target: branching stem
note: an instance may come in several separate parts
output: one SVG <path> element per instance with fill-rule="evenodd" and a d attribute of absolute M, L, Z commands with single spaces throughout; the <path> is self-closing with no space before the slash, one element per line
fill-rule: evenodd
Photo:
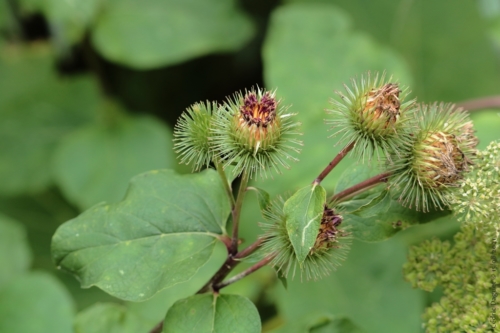
<path fill-rule="evenodd" d="M 496 109 L 500 108 L 500 96 L 488 96 L 490 97 L 485 97 L 461 102 L 456 104 L 457 107 L 460 107 L 465 109 L 469 111 L 481 110 L 482 109 L 494 108 Z"/>
<path fill-rule="evenodd" d="M 198 294 L 206 292 L 214 288 L 212 287 L 219 283 L 240 263 L 242 259 L 248 256 L 257 250 L 261 246 L 263 239 L 259 239 L 246 248 L 239 252 L 234 255 L 229 255 L 225 262 L 208 282 L 197 292 Z"/>
<path fill-rule="evenodd" d="M 355 185 L 344 190 L 334 195 L 330 198 L 330 202 L 337 202 L 345 200 L 351 197 L 367 190 L 379 184 L 379 183 L 386 182 L 388 178 L 391 174 L 390 172 L 385 172 L 378 175 L 372 177 Z"/>
<path fill-rule="evenodd" d="M 355 141 L 354 141 L 350 143 L 339 152 L 334 158 L 319 175 L 314 181 L 313 184 L 319 185 L 324 178 L 333 170 L 335 166 L 339 164 L 342 159 L 346 156 L 348 152 L 352 150 L 355 144 Z"/>
<path fill-rule="evenodd" d="M 212 288 L 216 291 L 217 291 L 231 284 L 236 282 L 245 277 L 251 274 L 269 263 L 273 258 L 273 256 L 268 256 L 242 272 L 223 282 L 221 282 L 217 284 Z"/>

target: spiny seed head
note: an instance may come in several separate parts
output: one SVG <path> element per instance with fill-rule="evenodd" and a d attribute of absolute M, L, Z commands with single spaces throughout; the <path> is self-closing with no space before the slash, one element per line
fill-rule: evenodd
<path fill-rule="evenodd" d="M 213 156 L 209 138 L 211 134 L 212 117 L 218 108 L 216 103 L 207 102 L 196 103 L 186 109 L 186 110 L 180 117 L 174 128 L 174 148 L 177 153 L 181 163 L 189 164 L 193 163 L 193 171 L 195 171 L 208 166 L 212 160 Z"/>
<path fill-rule="evenodd" d="M 281 101 L 276 99 L 276 91 L 268 91 L 258 88 L 245 92 L 245 94 L 237 93 L 225 103 L 215 117 L 212 132 L 212 141 L 215 153 L 219 156 L 224 166 L 233 165 L 235 168 L 234 172 L 238 174 L 245 170 L 251 177 L 257 174 L 265 176 L 270 167 L 279 173 L 279 166 L 289 168 L 288 160 L 297 161 L 291 154 L 301 152 L 298 148 L 302 143 L 293 137 L 299 134 L 296 130 L 300 124 L 292 119 L 295 114 L 287 113 L 288 107 L 281 105 Z"/>
<path fill-rule="evenodd" d="M 336 92 L 340 99 L 331 99 L 332 109 L 326 109 L 327 114 L 332 114 L 332 118 L 325 120 L 336 131 L 332 136 L 341 136 L 339 143 L 348 144 L 355 141 L 353 153 L 363 159 L 371 159 L 372 155 L 380 149 L 386 157 L 391 152 L 397 151 L 397 147 L 409 141 L 410 130 L 409 126 L 414 100 L 404 102 L 408 94 L 408 89 L 401 89 L 397 83 L 386 82 L 385 73 L 381 75 L 377 73 L 373 77 L 369 72 L 359 80 L 352 79 L 352 87 L 345 86 L 347 94 Z"/>
<path fill-rule="evenodd" d="M 304 262 L 300 265 L 295 253 L 286 228 L 286 216 L 283 210 L 285 200 L 279 196 L 277 199 L 273 200 L 263 214 L 267 222 L 260 225 L 265 229 L 264 241 L 262 247 L 262 251 L 266 256 L 273 255 L 274 257 L 271 264 L 285 277 L 291 274 L 294 276 L 297 269 L 301 270 L 301 277 L 305 276 L 308 280 L 313 279 L 315 280 L 327 275 L 338 267 L 343 259 L 344 260 L 350 244 L 350 234 L 341 226 L 342 220 L 342 216 L 338 215 L 334 210 L 325 206 L 324 211 L 316 240 Z"/>
<path fill-rule="evenodd" d="M 473 133 L 471 123 L 466 112 L 460 109 L 456 109 L 450 104 L 435 104 L 428 106 L 423 104 L 417 111 L 415 120 L 419 129 L 412 135 L 410 144 L 400 146 L 399 159 L 392 158 L 396 162 L 389 167 L 392 168 L 391 187 L 397 194 L 401 203 L 406 206 L 414 207 L 418 210 L 428 211 L 430 207 L 442 209 L 450 204 L 449 193 L 458 187 L 465 174 L 470 168 L 476 153 L 475 148 L 477 140 Z"/>

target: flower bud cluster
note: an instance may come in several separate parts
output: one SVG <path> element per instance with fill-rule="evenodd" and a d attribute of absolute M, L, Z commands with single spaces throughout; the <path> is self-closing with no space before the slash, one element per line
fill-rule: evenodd
<path fill-rule="evenodd" d="M 301 134 L 296 130 L 300 124 L 293 120 L 294 114 L 287 112 L 288 107 L 282 105 L 281 101 L 276 98 L 276 93 L 258 88 L 246 92 L 245 94 L 237 93 L 223 104 L 219 105 L 210 102 L 194 104 L 182 115 L 174 129 L 175 150 L 179 153 L 180 163 L 192 164 L 195 171 L 207 166 L 211 163 L 221 163 L 224 167 L 233 166 L 236 176 L 245 171 L 252 177 L 257 174 L 265 176 L 271 168 L 280 173 L 280 167 L 290 168 L 288 161 L 298 161 L 292 154 L 301 152 L 298 148 L 302 143 L 293 137 Z"/>
<path fill-rule="evenodd" d="M 477 224 L 488 223 L 497 223 L 500 219 L 500 142 L 496 141 L 489 144 L 486 150 L 477 152 L 476 164 L 470 167 L 471 170 L 460 184 L 460 188 L 450 196 L 450 200 L 456 212 L 460 215 L 458 219 L 468 222 L 472 222 Z"/>
<path fill-rule="evenodd" d="M 500 248 L 498 244 L 498 234 L 496 228 L 490 225 L 483 228 L 477 228 L 471 224 L 463 224 L 460 232 L 455 235 L 453 246 L 447 241 L 434 240 L 425 242 L 411 249 L 408 262 L 404 265 L 405 278 L 412 283 L 413 287 L 417 287 L 426 291 L 432 291 L 438 286 L 442 287 L 443 295 L 440 301 L 427 308 L 424 314 L 424 325 L 426 332 L 492 332 L 492 324 L 499 322 L 500 308 L 497 304 L 496 295 L 500 281 L 496 264 L 500 258 Z M 498 323 L 497 327 L 493 332 L 498 332 Z"/>

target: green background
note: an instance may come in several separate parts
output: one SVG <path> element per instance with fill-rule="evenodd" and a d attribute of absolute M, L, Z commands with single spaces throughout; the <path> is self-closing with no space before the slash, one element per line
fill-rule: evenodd
<path fill-rule="evenodd" d="M 209 260 L 197 273 L 186 276 L 187 281 L 166 289 L 144 302 L 124 302 L 94 287 L 84 290 L 73 276 L 58 270 L 50 255 L 51 239 L 59 225 L 102 201 L 117 205 L 124 197 L 131 177 L 150 170 L 169 168 L 185 174 L 189 171 L 177 163 L 172 147 L 172 128 L 183 109 L 198 101 L 211 100 L 221 102 L 234 92 L 256 85 L 277 90 L 277 94 L 302 123 L 304 146 L 298 162 L 274 177 L 252 181 L 273 196 L 306 187 L 340 149 L 323 121 L 335 90 L 342 91 L 344 83 L 369 71 L 384 71 L 412 91 L 411 97 L 425 103 L 440 101 L 455 103 L 500 94 L 500 0 L 415 0 L 317 0 L 98 0 L 76 1 L 52 0 L 3 0 L 0 5 L 0 333 L 148 332 L 163 319 L 170 305 L 195 293 L 218 267 L 224 255 L 224 246 L 216 245 Z M 448 217 L 407 229 L 382 242 L 354 241 L 344 265 L 322 281 L 289 280 L 286 291 L 269 266 L 222 291 L 230 303 L 250 311 L 255 322 L 255 308 L 234 293 L 253 300 L 262 321 L 262 332 L 421 332 L 421 313 L 437 296 L 413 289 L 401 276 L 408 246 L 435 235 L 446 239 L 458 229 L 454 219 Z M 500 137 L 500 109 L 472 112 L 480 148 Z M 255 193 L 249 192 L 243 209 L 241 231 L 244 244 L 250 243 L 262 232 L 258 224 L 262 219 Z M 347 157 L 322 184 L 330 194 L 344 171 L 358 166 L 356 160 Z M 245 322 L 249 332 L 259 328 Z M 183 312 L 182 304 L 176 303 L 176 311 Z"/>

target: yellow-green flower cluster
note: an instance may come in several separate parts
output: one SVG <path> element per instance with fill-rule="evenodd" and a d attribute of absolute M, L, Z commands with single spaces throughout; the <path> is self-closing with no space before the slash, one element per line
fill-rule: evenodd
<path fill-rule="evenodd" d="M 467 222 L 471 222 L 479 224 L 486 223 L 498 223 L 500 216 L 500 142 L 493 142 L 483 151 L 477 152 L 477 160 L 475 165 L 471 167 L 471 171 L 463 181 L 459 190 L 452 194 L 450 201 L 454 210 L 461 215 L 459 219 Z"/>
<path fill-rule="evenodd" d="M 489 224 L 484 228 L 476 228 L 471 224 L 463 224 L 460 232 L 455 235 L 453 246 L 447 241 L 434 240 L 425 242 L 411 249 L 408 262 L 404 266 L 405 278 L 411 282 L 413 286 L 428 291 L 434 290 L 438 285 L 442 287 L 443 295 L 439 302 L 433 304 L 423 313 L 424 325 L 426 333 L 443 332 L 472 332 L 476 333 L 495 332 L 500 332 L 498 296 L 496 295 L 500 290 L 500 248 L 498 244 L 498 229 Z"/>

